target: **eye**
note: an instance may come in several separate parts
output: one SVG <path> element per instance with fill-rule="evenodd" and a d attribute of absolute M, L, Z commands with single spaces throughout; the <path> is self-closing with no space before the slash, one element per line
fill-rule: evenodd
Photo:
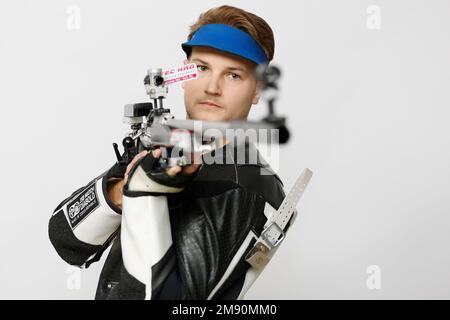
<path fill-rule="evenodd" d="M 242 79 L 241 78 L 241 76 L 235 73 L 230 73 L 231 78 L 234 80 Z"/>
<path fill-rule="evenodd" d="M 203 65 L 197 65 L 197 69 L 202 72 L 202 71 L 206 71 L 207 69 L 207 67 Z"/>

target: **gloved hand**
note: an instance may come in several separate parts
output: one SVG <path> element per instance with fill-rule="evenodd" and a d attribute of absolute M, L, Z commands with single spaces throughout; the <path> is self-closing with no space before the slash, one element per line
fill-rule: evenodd
<path fill-rule="evenodd" d="M 127 164 L 125 163 L 116 162 L 106 173 L 105 175 L 107 187 L 107 196 L 105 195 L 109 201 L 116 207 L 120 210 L 122 207 L 122 193 L 124 177 L 127 170 Z M 123 153 L 122 157 L 125 155 Z"/>
<path fill-rule="evenodd" d="M 193 180 L 197 173 L 200 166 L 199 164 L 192 164 L 183 168 L 179 166 L 175 166 L 165 170 L 158 167 L 159 158 L 161 154 L 161 149 L 156 149 L 151 152 L 143 151 L 137 155 L 128 166 L 125 175 L 123 193 L 129 196 L 160 195 L 179 192 L 183 190 L 189 182 Z"/>
<path fill-rule="evenodd" d="M 118 178 L 123 179 L 125 175 L 127 168 L 127 164 L 123 163 L 116 162 L 108 171 L 105 176 L 109 179 Z"/>

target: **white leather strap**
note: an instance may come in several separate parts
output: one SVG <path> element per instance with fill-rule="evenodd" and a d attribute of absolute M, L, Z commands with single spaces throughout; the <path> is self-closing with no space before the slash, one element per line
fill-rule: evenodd
<path fill-rule="evenodd" d="M 281 241 L 284 236 L 284 229 L 290 220 L 295 211 L 295 209 L 302 195 L 312 176 L 312 171 L 306 167 L 297 179 L 294 185 L 287 196 L 285 198 L 277 211 L 272 213 L 265 225 L 264 230 L 261 234 L 261 237 L 269 246 L 274 247 Z"/>
<path fill-rule="evenodd" d="M 246 261 L 255 268 L 260 269 L 264 268 L 275 252 L 277 247 L 281 243 L 285 236 L 284 229 L 291 219 L 292 215 L 294 215 L 294 219 L 297 212 L 296 207 L 300 198 L 309 182 L 312 176 L 312 171 L 306 168 L 297 179 L 293 187 L 285 198 L 277 211 L 268 204 L 266 203 L 265 214 L 269 216 L 262 232 L 251 251 L 246 256 Z"/>

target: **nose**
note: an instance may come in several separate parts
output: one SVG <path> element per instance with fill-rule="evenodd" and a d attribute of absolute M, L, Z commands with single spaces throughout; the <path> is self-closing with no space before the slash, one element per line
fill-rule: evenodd
<path fill-rule="evenodd" d="M 208 80 L 207 78 L 207 83 L 205 89 L 205 93 L 209 95 L 214 95 L 216 96 L 221 95 L 221 91 L 220 78 L 217 76 L 211 75 Z"/>

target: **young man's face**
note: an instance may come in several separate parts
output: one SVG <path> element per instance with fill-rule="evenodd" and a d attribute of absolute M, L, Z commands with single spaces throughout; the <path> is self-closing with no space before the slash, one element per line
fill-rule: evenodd
<path fill-rule="evenodd" d="M 184 98 L 187 114 L 187 118 L 191 119 L 200 120 L 219 121 L 242 120 L 246 119 L 252 105 L 258 103 L 259 97 L 259 86 L 255 76 L 255 71 L 256 65 L 249 61 L 238 56 L 226 53 L 212 48 L 204 47 L 193 47 L 191 55 L 189 60 L 185 60 L 185 63 L 196 63 L 198 68 L 199 75 L 197 79 L 183 83 L 184 93 Z"/>

